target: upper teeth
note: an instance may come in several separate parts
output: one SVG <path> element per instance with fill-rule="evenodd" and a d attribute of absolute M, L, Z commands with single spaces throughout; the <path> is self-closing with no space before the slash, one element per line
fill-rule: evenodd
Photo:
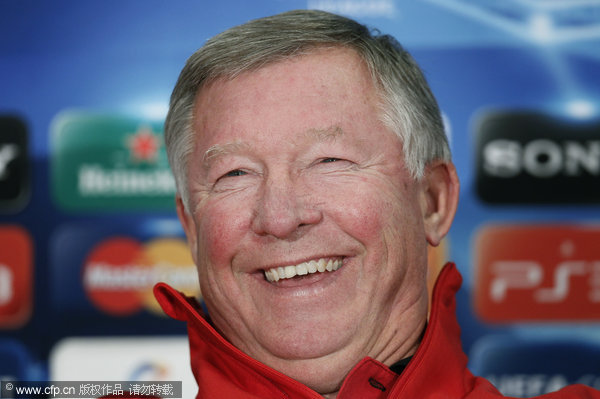
<path fill-rule="evenodd" d="M 318 260 L 313 260 L 295 265 L 286 266 L 273 268 L 265 271 L 266 280 L 270 282 L 275 282 L 281 279 L 291 278 L 297 275 L 305 275 L 318 272 L 333 271 L 338 269 L 342 264 L 342 259 L 324 259 L 322 258 Z"/>

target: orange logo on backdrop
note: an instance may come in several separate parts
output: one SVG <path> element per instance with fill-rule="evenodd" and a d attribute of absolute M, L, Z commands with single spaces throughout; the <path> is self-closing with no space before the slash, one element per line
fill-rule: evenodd
<path fill-rule="evenodd" d="M 492 226 L 484 228 L 480 233 L 476 242 L 474 304 L 476 311 L 481 318 L 493 322 L 528 321 L 555 321 L 600 320 L 600 227 L 593 228 L 572 226 Z"/>

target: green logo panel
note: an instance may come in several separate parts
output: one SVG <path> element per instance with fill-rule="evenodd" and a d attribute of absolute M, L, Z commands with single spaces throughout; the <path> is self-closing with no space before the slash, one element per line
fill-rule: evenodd
<path fill-rule="evenodd" d="M 76 111 L 68 111 L 60 114 L 56 117 L 51 129 L 51 176 L 53 196 L 58 206 L 68 211 L 97 211 L 174 210 L 175 183 L 168 164 L 162 130 L 162 123 L 145 121 L 137 118 L 117 115 L 98 114 Z"/>

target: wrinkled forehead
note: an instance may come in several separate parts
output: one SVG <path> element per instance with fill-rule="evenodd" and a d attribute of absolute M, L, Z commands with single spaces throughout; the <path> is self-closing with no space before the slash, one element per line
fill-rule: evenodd
<path fill-rule="evenodd" d="M 349 45 L 337 43 L 314 43 L 316 44 L 305 43 L 301 47 L 291 54 L 268 54 L 263 57 L 257 56 L 249 60 L 242 60 L 236 63 L 230 62 L 222 65 L 216 64 L 209 68 L 205 68 L 210 72 L 207 72 L 195 89 L 195 103 L 201 95 L 215 85 L 219 85 L 229 81 L 232 81 L 241 76 L 256 73 L 275 64 L 279 64 L 287 62 L 292 62 L 310 56 L 326 56 L 331 53 L 340 52 L 346 53 L 350 57 L 366 71 L 372 82 L 374 90 L 378 97 L 383 97 L 383 92 L 381 82 L 375 67 L 368 61 L 368 57 L 364 56 L 359 49 Z"/>
<path fill-rule="evenodd" d="M 314 107 L 328 107 L 328 111 L 345 112 L 350 116 L 356 112 L 348 107 L 365 109 L 361 103 L 368 103 L 369 108 L 378 102 L 378 96 L 372 81 L 370 73 L 365 63 L 355 51 L 345 48 L 339 48 L 326 51 L 322 49 L 308 54 L 270 63 L 258 69 L 247 71 L 234 77 L 227 76 L 218 78 L 204 85 L 196 94 L 193 115 L 197 128 L 208 120 L 224 119 L 228 122 L 246 112 L 255 112 L 255 115 L 243 115 L 249 118 L 262 115 L 266 105 L 293 114 L 301 107 L 306 108 L 313 107 L 310 111 L 318 114 L 321 110 Z M 322 98 L 318 101 L 312 101 L 316 95 Z M 293 105 L 286 108 L 286 102 Z M 307 120 L 312 116 L 308 113 Z M 322 128 L 330 126 L 316 126 Z"/>
<path fill-rule="evenodd" d="M 358 103 L 368 103 L 369 111 L 379 120 L 383 112 L 383 100 L 378 86 L 374 81 L 368 65 L 354 49 L 338 46 L 313 48 L 309 52 L 266 63 L 259 68 L 253 68 L 234 75 L 223 75 L 206 82 L 196 93 L 193 110 L 193 124 L 195 132 L 204 132 L 208 124 L 217 125 L 222 128 L 245 112 L 255 112 L 255 115 L 245 115 L 249 120 L 251 116 L 260 117 L 262 109 L 257 109 L 256 103 L 263 107 L 270 105 L 293 115 L 296 111 L 294 107 L 285 108 L 286 101 L 296 105 L 304 105 L 297 99 L 304 95 L 307 100 L 315 96 L 321 96 L 323 104 L 329 96 L 336 104 L 324 104 L 336 113 L 346 112 L 346 118 L 352 118 L 359 110 L 364 113 L 367 109 Z M 328 124 L 309 126 L 316 135 L 330 135 L 341 129 L 333 122 Z M 313 107 L 308 114 L 319 113 L 322 107 Z M 269 103 L 267 96 L 274 97 L 273 102 Z M 299 66 L 305 64 L 309 69 Z M 330 93 L 331 88 L 338 91 Z M 298 80 L 306 83 L 299 85 Z"/>

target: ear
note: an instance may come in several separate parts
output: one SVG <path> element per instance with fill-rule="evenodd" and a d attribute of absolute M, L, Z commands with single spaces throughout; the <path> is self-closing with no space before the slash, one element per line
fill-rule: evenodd
<path fill-rule="evenodd" d="M 197 264 L 197 236 L 194 219 L 191 213 L 187 210 L 181 197 L 178 193 L 176 196 L 176 208 L 178 217 L 186 235 L 188 244 L 194 263 Z"/>
<path fill-rule="evenodd" d="M 424 175 L 422 179 L 421 204 L 422 212 L 424 223 L 426 238 L 430 245 L 437 246 L 447 233 L 452 223 L 457 208 L 459 195 L 459 182 L 455 167 L 451 162 L 436 161 L 426 167 Z"/>

